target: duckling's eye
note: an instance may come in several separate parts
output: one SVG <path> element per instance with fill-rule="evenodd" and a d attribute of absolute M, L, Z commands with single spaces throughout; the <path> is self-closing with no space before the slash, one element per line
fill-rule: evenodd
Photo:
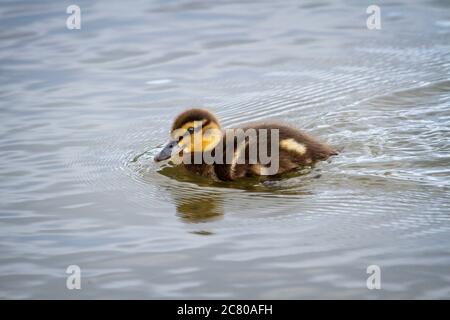
<path fill-rule="evenodd" d="M 187 129 L 190 134 L 194 133 L 194 128 L 192 127 L 190 127 Z"/>

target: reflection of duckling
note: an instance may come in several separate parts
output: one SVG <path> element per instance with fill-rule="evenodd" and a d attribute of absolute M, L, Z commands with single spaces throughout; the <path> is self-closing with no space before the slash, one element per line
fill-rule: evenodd
<path fill-rule="evenodd" d="M 194 194 L 192 195 L 182 195 L 174 196 L 178 216 L 186 222 L 198 223 L 201 222 L 208 222 L 220 219 L 224 216 L 224 211 L 222 201 L 223 200 L 220 194 L 209 194 L 206 196 L 204 195 Z"/>
<path fill-rule="evenodd" d="M 240 141 L 236 132 L 240 129 L 222 130 L 216 117 L 208 111 L 203 109 L 190 109 L 178 115 L 173 124 L 171 130 L 171 140 L 155 158 L 155 162 L 170 159 L 179 161 L 188 170 L 204 176 L 211 177 L 221 180 L 234 180 L 245 176 L 278 174 L 292 170 L 301 166 L 310 165 L 315 162 L 337 154 L 335 150 L 312 137 L 298 130 L 285 125 L 270 123 L 260 123 L 241 128 L 245 132 L 252 129 L 256 134 L 253 139 L 247 135 Z M 270 161 L 263 161 L 262 153 L 252 156 L 252 150 L 263 150 L 270 150 L 267 154 Z M 204 160 L 214 158 L 213 162 Z M 275 171 L 269 170 L 275 167 Z M 273 134 L 276 130 L 277 136 Z M 272 165 L 276 162 L 276 166 Z"/>

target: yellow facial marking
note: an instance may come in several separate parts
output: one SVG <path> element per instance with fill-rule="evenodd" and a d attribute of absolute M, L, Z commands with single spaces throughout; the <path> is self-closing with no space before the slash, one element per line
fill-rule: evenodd
<path fill-rule="evenodd" d="M 302 155 L 306 153 L 307 149 L 305 145 L 298 142 L 291 138 L 289 139 L 285 139 L 280 142 L 280 146 L 285 149 L 291 151 L 293 151 L 299 154 L 300 155 Z"/>
<path fill-rule="evenodd" d="M 222 138 L 222 133 L 218 126 L 214 123 L 209 124 L 203 128 L 202 143 L 202 148 L 203 152 L 212 150 L 220 141 Z"/>
<path fill-rule="evenodd" d="M 202 127 L 206 120 L 201 120 L 197 121 L 194 121 L 183 124 L 183 126 L 179 128 L 174 130 L 171 135 L 173 139 L 178 140 L 178 145 L 184 150 L 182 151 L 188 153 L 191 152 L 203 152 L 212 150 L 219 142 L 222 137 L 222 133 L 218 125 L 212 122 L 204 127 Z M 190 127 L 194 129 L 194 132 L 189 132 Z"/>

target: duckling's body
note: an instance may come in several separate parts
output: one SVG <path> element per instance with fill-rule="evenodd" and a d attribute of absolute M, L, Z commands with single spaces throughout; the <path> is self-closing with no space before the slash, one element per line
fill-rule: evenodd
<path fill-rule="evenodd" d="M 253 123 L 240 128 L 222 130 L 216 117 L 206 110 L 202 109 L 189 109 L 178 116 L 174 122 L 171 132 L 172 141 L 155 157 L 155 161 L 160 161 L 182 154 L 186 161 L 179 163 L 190 171 L 200 175 L 223 181 L 234 180 L 248 176 L 263 176 L 283 173 L 302 166 L 311 165 L 317 161 L 324 160 L 337 153 L 334 149 L 311 136 L 287 125 L 276 123 Z M 206 153 L 215 158 L 214 162 L 199 159 L 207 158 Z M 240 132 L 250 132 L 249 136 L 239 136 Z M 199 139 L 195 140 L 197 134 Z"/>

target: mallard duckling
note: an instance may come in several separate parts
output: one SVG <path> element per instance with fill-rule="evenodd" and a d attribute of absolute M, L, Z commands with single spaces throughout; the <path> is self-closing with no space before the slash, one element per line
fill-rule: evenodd
<path fill-rule="evenodd" d="M 298 130 L 287 125 L 274 123 L 261 123 L 251 124 L 242 128 L 222 130 L 218 120 L 212 113 L 205 109 L 193 108 L 183 112 L 174 121 L 170 131 L 171 139 L 154 159 L 157 162 L 169 159 L 190 171 L 208 177 L 223 181 L 258 175 L 263 176 L 283 173 L 305 165 L 311 165 L 317 161 L 324 160 L 337 153 L 333 148 Z"/>

